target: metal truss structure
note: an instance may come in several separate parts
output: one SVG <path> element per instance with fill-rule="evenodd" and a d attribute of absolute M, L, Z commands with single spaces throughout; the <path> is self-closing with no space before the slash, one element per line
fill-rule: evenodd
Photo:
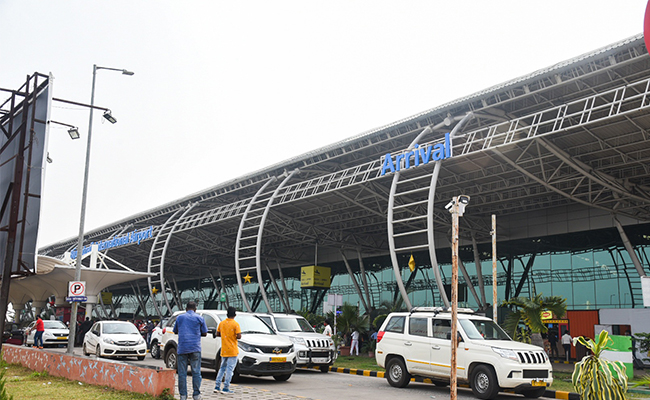
<path fill-rule="evenodd" d="M 163 295 L 154 301 L 158 314 L 167 314 L 173 307 L 166 296 L 208 278 L 217 292 L 236 283 L 243 305 L 250 311 L 261 301 L 273 312 L 266 292 L 270 287 L 285 309 L 290 306 L 288 289 L 279 286 L 269 265 L 276 265 L 279 282 L 284 283 L 285 275 L 296 277 L 296 267 L 318 263 L 346 263 L 344 250 L 353 250 L 359 253 L 359 268 L 363 270 L 363 257 L 390 255 L 399 289 L 406 304 L 411 306 L 400 275 L 404 256 L 417 250 L 427 250 L 429 258 L 419 264 L 432 266 L 438 289 L 444 283 L 437 266 L 436 252 L 449 247 L 441 238 L 449 237 L 451 216 L 443 207 L 452 197 L 462 194 L 471 196 L 471 205 L 462 221 L 461 234 L 466 243 L 489 243 L 491 214 L 495 214 L 508 229 L 499 229 L 499 241 L 532 237 L 525 224 L 536 218 L 555 221 L 569 209 L 589 220 L 591 214 L 614 216 L 627 225 L 650 222 L 650 58 L 640 35 L 504 83 L 394 123 L 293 158 L 251 174 L 90 232 L 87 236 L 91 241 L 107 237 L 128 226 L 136 229 L 154 225 L 154 239 L 141 244 L 112 249 L 113 256 L 134 269 L 157 273 L 148 284 L 149 294 L 154 287 Z M 453 133 L 453 157 L 384 175 L 380 174 L 386 153 L 405 154 L 417 143 L 421 146 L 440 144 L 451 129 Z M 251 305 L 243 288 L 242 275 L 251 272 L 259 286 L 259 299 Z M 74 238 L 41 249 L 41 254 L 60 255 L 74 245 Z M 356 284 L 355 272 L 350 270 L 356 291 L 369 309 L 376 305 L 370 292 Z M 474 284 L 483 287 L 483 278 L 466 275 L 466 282 L 474 291 Z M 566 225 L 555 233 L 568 233 L 576 230 Z M 644 270 L 637 258 L 635 266 L 640 276 Z M 479 302 L 486 297 L 473 292 Z M 367 279 L 364 270 L 359 279 Z"/>

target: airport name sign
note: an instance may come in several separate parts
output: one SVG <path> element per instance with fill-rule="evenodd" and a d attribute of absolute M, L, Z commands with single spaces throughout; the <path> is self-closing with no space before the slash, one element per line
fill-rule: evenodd
<path fill-rule="evenodd" d="M 98 245 L 98 250 L 101 251 L 134 243 L 140 244 L 141 241 L 147 239 L 152 238 L 153 234 L 153 226 L 148 227 L 139 231 L 135 230 L 125 235 L 106 240 L 99 242 L 92 242 L 90 245 L 83 248 L 83 254 L 90 252 L 93 245 Z M 76 259 L 77 255 L 77 250 L 73 249 L 70 254 L 72 259 Z"/>
<path fill-rule="evenodd" d="M 381 177 L 388 172 L 394 173 L 403 169 L 408 169 L 413 166 L 414 167 L 427 164 L 432 161 L 436 161 L 452 157 L 452 150 L 450 133 L 446 133 L 444 142 L 438 144 L 420 148 L 419 144 L 415 144 L 413 150 L 404 152 L 393 157 L 391 153 L 387 153 L 384 157 L 383 163 L 381 171 Z"/>

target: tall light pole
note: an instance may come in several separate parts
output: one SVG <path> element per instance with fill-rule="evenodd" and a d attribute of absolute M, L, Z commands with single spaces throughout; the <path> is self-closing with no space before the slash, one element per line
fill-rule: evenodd
<path fill-rule="evenodd" d="M 98 66 L 94 63 L 93 68 L 93 74 L 91 96 L 88 133 L 83 184 L 81 208 L 80 223 L 77 247 L 75 275 L 75 281 L 81 280 L 81 264 L 83 252 L 83 243 L 86 205 L 90 155 L 91 145 L 94 104 L 95 86 L 97 70 L 103 69 L 107 70 L 118 71 L 125 75 L 134 75 L 134 73 L 125 69 L 118 69 Z M 67 354 L 73 354 L 74 345 L 76 337 L 76 327 L 78 307 L 78 301 L 72 302 L 70 321 Z M 104 117 L 112 123 L 116 122 L 109 111 L 104 113 Z"/>
<path fill-rule="evenodd" d="M 454 197 L 450 203 L 448 203 L 446 207 L 452 215 L 452 271 L 451 294 L 451 365 L 450 388 L 450 400 L 457 400 L 457 359 L 458 337 L 457 322 L 458 296 L 458 279 L 459 217 L 463 215 L 466 206 L 469 202 L 470 197 L 465 195 L 461 195 L 457 197 Z"/>

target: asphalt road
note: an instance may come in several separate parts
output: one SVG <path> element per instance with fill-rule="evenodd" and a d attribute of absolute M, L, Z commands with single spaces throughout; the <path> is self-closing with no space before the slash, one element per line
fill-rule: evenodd
<path fill-rule="evenodd" d="M 440 387 L 430 384 L 411 382 L 407 388 L 399 389 L 390 386 L 384 378 L 361 376 L 335 372 L 323 373 L 319 371 L 298 369 L 287 382 L 277 382 L 271 377 L 254 377 L 242 376 L 235 385 L 236 391 L 248 390 L 254 392 L 265 393 L 272 398 L 298 398 L 320 400 L 343 400 L 352 399 L 359 400 L 366 399 L 370 400 L 406 398 L 411 399 L 432 399 L 443 400 L 450 399 L 449 387 Z M 206 393 L 205 387 L 212 388 L 216 377 L 216 371 L 210 369 L 202 368 L 204 398 L 226 398 L 222 395 L 214 395 Z M 154 359 L 148 354 L 143 362 L 133 358 L 122 360 L 131 364 L 164 367 L 163 361 Z M 462 400 L 475 399 L 470 389 L 459 388 L 457 399 Z M 498 398 L 502 400 L 516 398 L 523 399 L 523 396 L 502 393 Z M 49 351 L 66 352 L 65 348 L 47 349 Z M 75 348 L 75 355 L 82 356 L 80 348 Z M 191 385 L 191 378 L 188 377 L 188 385 Z M 250 396 L 245 398 L 263 398 Z M 271 393 L 278 394 L 274 397 Z"/>

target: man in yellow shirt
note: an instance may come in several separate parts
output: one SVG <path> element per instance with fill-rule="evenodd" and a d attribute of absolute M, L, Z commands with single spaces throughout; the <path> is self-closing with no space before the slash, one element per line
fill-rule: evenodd
<path fill-rule="evenodd" d="M 240 325 L 234 319 L 236 315 L 236 309 L 233 307 L 228 307 L 227 312 L 227 319 L 223 321 L 218 325 L 217 332 L 217 336 L 221 337 L 221 365 L 217 375 L 214 393 L 232 394 L 233 393 L 229 388 L 233 373 L 237 363 L 237 357 L 239 352 L 238 347 L 237 340 L 241 338 L 241 332 Z M 225 375 L 223 390 L 220 390 L 221 382 Z"/>

